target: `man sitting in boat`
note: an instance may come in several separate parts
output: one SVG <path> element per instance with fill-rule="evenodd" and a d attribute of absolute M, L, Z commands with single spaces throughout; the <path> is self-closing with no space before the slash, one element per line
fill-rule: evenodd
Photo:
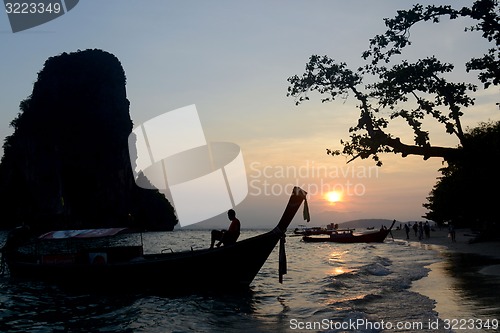
<path fill-rule="evenodd" d="M 218 248 L 222 244 L 226 245 L 235 244 L 240 234 L 240 225 L 241 227 L 240 221 L 236 218 L 236 214 L 234 210 L 230 209 L 227 214 L 229 219 L 231 223 L 227 231 L 225 230 L 212 230 L 211 235 L 211 244 L 210 248 L 214 248 L 215 241 L 219 241 L 216 245 Z"/>

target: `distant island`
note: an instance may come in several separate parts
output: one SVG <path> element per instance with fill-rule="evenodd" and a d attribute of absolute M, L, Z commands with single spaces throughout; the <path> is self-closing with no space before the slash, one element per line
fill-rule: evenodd
<path fill-rule="evenodd" d="M 10 123 L 15 132 L 4 140 L 4 153 L 0 165 L 0 208 L 2 212 L 0 228 L 10 228 L 23 224 L 38 230 L 73 229 L 125 226 L 145 230 L 172 230 L 177 223 L 174 208 L 160 191 L 139 188 L 135 183 L 128 150 L 128 137 L 132 130 L 133 125 L 129 112 L 129 102 L 126 95 L 126 77 L 120 62 L 115 56 L 105 51 L 95 49 L 62 54 L 49 58 L 39 73 L 31 95 L 20 103 L 20 114 Z"/>
<path fill-rule="evenodd" d="M 360 219 L 356 220 L 348 221 L 340 223 L 339 224 L 339 228 L 370 228 L 374 227 L 376 229 L 380 229 L 382 225 L 388 227 L 392 224 L 393 220 L 387 219 Z M 394 227 L 395 228 L 400 225 L 398 224 L 400 223 L 406 223 L 397 221 Z"/>

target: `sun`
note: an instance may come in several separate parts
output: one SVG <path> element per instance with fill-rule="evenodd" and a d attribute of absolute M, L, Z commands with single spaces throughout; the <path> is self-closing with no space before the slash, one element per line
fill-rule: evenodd
<path fill-rule="evenodd" d="M 340 202 L 342 199 L 342 192 L 338 191 L 330 191 L 325 194 L 325 199 L 331 203 L 333 203 Z"/>

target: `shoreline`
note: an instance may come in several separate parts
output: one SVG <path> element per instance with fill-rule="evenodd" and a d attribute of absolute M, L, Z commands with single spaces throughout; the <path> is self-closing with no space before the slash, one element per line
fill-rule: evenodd
<path fill-rule="evenodd" d="M 442 254 L 474 254 L 500 260 L 500 241 L 469 243 L 472 238 L 470 229 L 456 229 L 456 242 L 452 242 L 450 238 L 448 238 L 448 231 L 444 228 L 441 230 L 431 231 L 431 235 L 430 238 L 419 241 L 414 235 L 413 230 L 411 230 L 409 240 L 406 239 L 406 235 L 404 230 L 393 230 L 392 233 L 395 239 L 401 240 L 409 242 L 413 246 L 419 246 L 431 250 L 435 250 Z M 485 269 L 483 274 L 496 275 L 500 276 L 500 264 L 498 265 L 488 265 Z"/>
<path fill-rule="evenodd" d="M 463 319 L 480 318 L 484 320 L 497 318 L 500 311 L 500 304 L 491 304 L 490 298 L 497 292 L 500 281 L 500 242 L 469 243 L 471 231 L 467 229 L 457 229 L 456 234 L 456 242 L 452 243 L 447 230 L 443 229 L 431 232 L 431 237 L 420 242 L 411 229 L 410 240 L 406 240 L 406 233 L 402 230 L 393 231 L 394 240 L 409 242 L 409 245 L 435 251 L 438 256 L 436 262 L 425 267 L 429 269 L 427 276 L 412 282 L 410 290 L 425 296 L 434 301 L 434 310 L 441 319 Z"/>

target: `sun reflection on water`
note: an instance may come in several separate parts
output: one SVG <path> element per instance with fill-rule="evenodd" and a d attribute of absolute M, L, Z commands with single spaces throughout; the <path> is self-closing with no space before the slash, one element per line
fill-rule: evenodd
<path fill-rule="evenodd" d="M 332 269 L 328 270 L 327 274 L 330 275 L 334 276 L 341 275 L 343 274 L 352 272 L 354 270 L 347 267 L 346 264 L 345 256 L 350 252 L 345 250 L 343 251 L 334 251 L 330 253 L 329 260 L 329 265 L 334 267 Z"/>

